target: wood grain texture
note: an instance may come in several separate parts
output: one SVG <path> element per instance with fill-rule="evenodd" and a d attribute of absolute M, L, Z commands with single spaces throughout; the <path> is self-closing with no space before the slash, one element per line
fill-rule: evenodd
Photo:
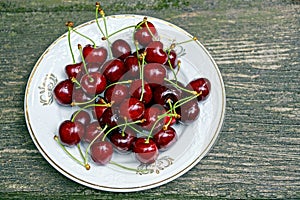
<path fill-rule="evenodd" d="M 188 173 L 168 184 L 146 191 L 124 194 L 104 192 L 87 188 L 71 181 L 63 176 L 49 165 L 34 146 L 26 127 L 23 107 L 24 93 L 28 77 L 36 61 L 46 48 L 58 37 L 65 32 L 64 21 L 71 20 L 79 24 L 93 19 L 93 11 L 94 1 L 58 0 L 53 1 L 27 0 L 21 4 L 16 0 L 1 0 L 0 5 L 0 39 L 1 43 L 0 54 L 0 125 L 1 129 L 0 140 L 0 194 L 1 198 L 26 199 L 54 198 L 59 199 L 81 199 L 113 199 L 117 198 L 130 199 L 142 198 L 157 199 L 181 199 L 186 196 L 195 199 L 200 197 L 233 198 L 300 198 L 300 67 L 300 0 L 265 1 L 259 0 L 251 1 L 191 0 L 187 1 L 175 0 L 153 0 L 127 1 L 114 0 L 104 3 L 108 14 L 133 13 L 158 17 L 178 25 L 198 37 L 212 55 L 219 67 L 225 83 L 227 100 L 226 116 L 223 129 L 216 144 L 208 155 Z"/>

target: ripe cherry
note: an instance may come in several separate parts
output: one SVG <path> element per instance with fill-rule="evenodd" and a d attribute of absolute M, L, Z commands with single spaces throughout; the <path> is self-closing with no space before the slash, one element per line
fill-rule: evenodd
<path fill-rule="evenodd" d="M 103 128 L 106 124 L 107 125 L 111 128 L 118 125 L 119 121 L 119 112 L 118 108 L 114 108 L 110 107 L 106 109 L 105 110 L 102 115 L 99 119 L 100 126 Z"/>
<path fill-rule="evenodd" d="M 206 78 L 199 78 L 190 82 L 187 87 L 192 87 L 195 92 L 199 93 L 201 94 L 197 97 L 198 101 L 203 101 L 207 99 L 209 95 L 211 87 L 210 81 Z"/>
<path fill-rule="evenodd" d="M 94 121 L 86 125 L 85 132 L 84 137 L 83 135 L 83 140 L 88 143 L 91 143 L 100 133 L 101 135 L 102 130 L 100 126 L 98 121 Z M 99 139 L 99 141 L 103 139 L 104 133 L 102 133 L 102 137 L 98 137 L 97 142 Z"/>
<path fill-rule="evenodd" d="M 91 72 L 93 73 L 85 74 L 81 79 L 80 84 L 82 88 L 85 93 L 91 96 L 94 96 L 101 93 L 105 90 L 107 82 L 106 83 L 106 79 L 101 73 L 97 72 Z"/>
<path fill-rule="evenodd" d="M 177 136 L 176 131 L 171 127 L 169 127 L 165 130 L 163 129 L 158 132 L 157 133 L 153 135 L 153 139 L 157 146 L 159 150 L 164 151 L 170 148 L 177 140 Z"/>
<path fill-rule="evenodd" d="M 145 142 L 148 140 L 145 138 L 137 138 L 133 144 L 133 152 L 134 152 L 137 159 L 139 161 L 142 163 L 146 164 L 150 164 L 156 161 L 157 158 L 159 154 L 158 149 L 154 141 L 151 139 L 150 138 L 148 142 Z"/>
<path fill-rule="evenodd" d="M 138 25 L 141 24 L 139 28 L 137 28 L 136 32 L 134 34 L 134 39 L 138 41 L 139 44 L 145 47 L 146 46 L 151 42 L 153 41 L 153 36 L 157 37 L 157 32 L 155 27 L 151 22 L 147 21 L 145 22 L 139 22 Z"/>
<path fill-rule="evenodd" d="M 167 73 L 166 69 L 162 64 L 156 63 L 149 63 L 144 66 L 144 74 L 145 80 L 149 83 L 151 87 L 155 87 L 163 84 L 164 83 L 164 79 L 167 75 Z"/>
<path fill-rule="evenodd" d="M 102 97 L 98 97 L 97 99 L 96 97 L 95 104 L 93 112 L 93 115 L 95 119 L 99 120 L 102 116 L 105 111 L 108 107 L 109 106 L 103 105 L 106 103 Z"/>
<path fill-rule="evenodd" d="M 126 129 L 123 134 L 121 129 L 114 129 L 111 134 L 110 136 L 110 140 L 113 145 L 118 152 L 122 153 L 130 151 L 132 149 L 132 145 L 136 138 L 136 134 L 130 129 Z"/>
<path fill-rule="evenodd" d="M 194 99 L 184 104 L 179 108 L 177 113 L 180 114 L 180 121 L 187 124 L 192 122 L 199 118 L 200 113 L 200 109 L 198 103 L 196 99 Z"/>
<path fill-rule="evenodd" d="M 126 85 L 122 84 L 118 84 L 107 88 L 104 93 L 104 97 L 107 102 L 113 102 L 114 105 L 119 105 L 122 101 L 128 97 L 128 87 Z"/>
<path fill-rule="evenodd" d="M 134 79 L 139 77 L 139 67 L 138 58 L 136 56 L 130 55 L 132 56 L 128 56 L 124 61 L 125 66 L 126 70 L 126 74 L 125 75 L 127 79 Z"/>
<path fill-rule="evenodd" d="M 101 71 L 107 79 L 108 80 L 113 83 L 113 82 L 117 82 L 126 72 L 126 69 L 123 61 L 119 59 L 111 59 L 113 60 L 108 60 L 108 61 L 104 63 L 100 70 L 102 70 Z"/>
<path fill-rule="evenodd" d="M 106 48 L 102 47 L 98 47 L 94 48 L 92 45 L 88 44 L 83 49 L 83 56 L 86 62 L 89 63 L 99 63 L 97 64 L 101 65 L 106 61 L 107 57 L 107 52 Z"/>
<path fill-rule="evenodd" d="M 175 86 L 168 84 L 163 84 L 165 85 L 161 85 L 155 88 L 153 98 L 154 102 L 158 104 L 162 105 L 169 109 L 169 100 L 172 105 L 176 102 L 182 97 L 182 91 L 175 87 Z"/>
<path fill-rule="evenodd" d="M 167 54 L 163 49 L 163 43 L 159 41 L 153 41 L 147 46 L 145 50 L 147 54 L 146 55 L 145 59 L 147 63 L 157 63 L 164 64 L 166 63 L 168 59 L 168 55 Z"/>
<path fill-rule="evenodd" d="M 77 78 L 77 75 L 81 72 L 83 65 L 83 63 L 82 62 L 78 62 L 80 63 L 70 64 L 65 66 L 65 71 L 67 75 L 70 79 L 75 78 Z"/>
<path fill-rule="evenodd" d="M 136 80 L 135 80 L 130 84 L 129 89 L 129 94 L 133 97 L 137 99 L 140 99 L 143 92 L 143 96 L 142 101 L 144 104 L 148 104 L 151 101 L 152 97 L 152 91 L 150 85 L 146 82 L 144 80 L 144 89 L 142 93 L 142 80 L 140 79 Z"/>
<path fill-rule="evenodd" d="M 73 119 L 73 121 L 79 122 L 85 126 L 86 126 L 90 123 L 91 119 L 91 117 L 89 113 L 90 112 L 88 112 L 85 110 L 80 110 L 76 111 L 72 114 L 71 119 Z"/>
<path fill-rule="evenodd" d="M 111 47 L 113 56 L 116 58 L 118 58 L 122 60 L 123 60 L 131 54 L 131 50 L 130 46 L 126 41 L 122 39 L 119 39 L 113 42 Z"/>
<path fill-rule="evenodd" d="M 121 103 L 119 108 L 120 112 L 120 116 L 127 119 L 129 121 L 135 121 L 141 119 L 143 116 L 145 111 L 145 107 L 143 103 L 137 99 L 132 97 L 126 99 Z"/>
<path fill-rule="evenodd" d="M 140 124 L 143 129 L 146 130 L 150 131 L 153 127 L 153 131 L 155 132 L 161 129 L 162 129 L 163 125 L 165 124 L 163 119 L 159 119 L 159 116 L 165 113 L 167 111 L 161 105 L 155 104 L 148 108 L 146 108 L 145 112 L 144 117 L 143 117 L 146 121 Z"/>
<path fill-rule="evenodd" d="M 106 165 L 111 160 L 113 153 L 113 147 L 111 143 L 106 141 L 97 141 L 91 145 L 90 152 L 92 160 L 96 163 L 100 165 Z"/>
<path fill-rule="evenodd" d="M 174 50 L 170 50 L 170 52 L 168 54 L 168 61 L 166 65 L 170 67 L 170 64 L 172 68 L 175 69 L 177 67 L 177 63 L 178 59 L 177 58 L 177 54 Z"/>
<path fill-rule="evenodd" d="M 84 134 L 85 129 L 83 125 L 79 122 L 75 121 L 74 122 L 70 120 L 66 120 L 60 124 L 59 129 L 59 135 L 61 142 L 65 145 L 71 146 L 74 145 L 78 144 L 81 140 L 81 139 Z"/>
<path fill-rule="evenodd" d="M 72 96 L 73 92 L 74 84 L 69 78 L 58 83 L 55 87 L 53 93 L 54 91 L 54 95 L 58 103 L 62 105 L 70 105 L 72 102 Z"/>

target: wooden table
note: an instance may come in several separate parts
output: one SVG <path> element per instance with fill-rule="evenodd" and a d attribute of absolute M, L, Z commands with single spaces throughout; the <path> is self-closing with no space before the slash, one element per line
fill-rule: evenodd
<path fill-rule="evenodd" d="M 199 0 L 142 0 L 138 1 L 132 0 L 123 1 L 119 0 L 102 1 L 107 15 L 129 13 L 153 16 L 169 21 L 196 35 L 209 51 L 217 63 L 222 74 L 226 88 L 227 102 L 225 123 L 219 138 L 212 150 L 202 161 L 186 174 L 170 183 L 154 189 L 140 192 L 123 194 L 97 191 L 75 183 L 62 175 L 49 165 L 39 152 L 33 143 L 26 127 L 23 108 L 25 87 L 30 73 L 38 58 L 53 41 L 67 30 L 64 24 L 68 19 L 74 21 L 77 25 L 93 19 L 94 2 L 71 0 L 27 0 L 23 1 L 13 0 L 0 0 L 0 39 L 1 43 L 0 54 L 0 119 L 1 127 L 0 142 L 0 193 L 1 198 L 39 199 L 46 198 L 64 199 L 69 198 L 84 198 L 88 199 L 105 198 L 113 199 L 122 198 L 180 199 L 186 196 L 191 198 L 206 197 L 244 198 L 300 198 L 300 88 L 299 84 L 300 68 L 300 0 L 263 0 L 245 1 L 241 0 L 229 1 Z"/>

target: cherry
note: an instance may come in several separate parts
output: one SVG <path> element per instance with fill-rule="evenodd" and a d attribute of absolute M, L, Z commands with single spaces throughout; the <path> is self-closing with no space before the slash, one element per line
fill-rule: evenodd
<path fill-rule="evenodd" d="M 173 50 L 170 50 L 169 54 L 168 52 L 168 60 L 169 60 L 167 64 L 165 65 L 168 65 L 170 68 L 170 64 L 171 66 L 174 70 L 177 66 L 177 59 L 178 61 L 177 57 L 177 53 Z"/>
<path fill-rule="evenodd" d="M 172 105 L 176 102 L 182 97 L 182 91 L 175 87 L 175 86 L 168 84 L 163 84 L 165 85 L 161 85 L 155 88 L 153 98 L 154 102 L 158 104 L 162 105 L 169 109 L 169 100 Z"/>
<path fill-rule="evenodd" d="M 155 87 L 163 84 L 165 78 L 167 74 L 166 68 L 161 64 L 157 63 L 149 63 L 144 66 L 144 74 L 145 80 L 149 83 L 151 87 Z"/>
<path fill-rule="evenodd" d="M 147 54 L 146 55 L 145 59 L 147 63 L 157 63 L 164 64 L 166 63 L 168 59 L 168 55 L 167 54 L 163 49 L 163 43 L 159 41 L 153 41 L 147 46 L 145 50 Z"/>
<path fill-rule="evenodd" d="M 184 104 L 178 109 L 178 113 L 181 115 L 180 120 L 182 122 L 187 124 L 192 122 L 196 120 L 199 116 L 200 112 L 200 109 L 198 103 L 196 99 L 194 99 Z"/>
<path fill-rule="evenodd" d="M 75 103 L 75 105 L 80 105 L 78 106 L 85 105 L 85 103 L 91 100 L 91 97 L 85 93 L 82 89 L 83 88 L 74 88 L 73 91 L 73 103 Z"/>
<path fill-rule="evenodd" d="M 98 47 L 94 48 L 92 45 L 88 44 L 83 49 L 83 56 L 86 62 L 89 63 L 99 63 L 97 64 L 101 65 L 106 61 L 107 57 L 107 52 L 106 48 L 102 47 Z"/>
<path fill-rule="evenodd" d="M 126 70 L 125 66 L 123 61 L 119 59 L 111 59 L 113 60 L 108 60 L 108 61 L 104 63 L 100 70 L 102 70 L 101 71 L 107 79 L 108 80 L 113 83 L 116 82 L 125 74 Z"/>
<path fill-rule="evenodd" d="M 154 141 L 151 138 L 147 143 L 147 139 L 145 138 L 137 138 L 133 144 L 133 152 L 135 152 L 135 155 L 138 161 L 145 164 L 150 164 L 156 161 L 157 158 L 159 154 L 158 149 Z"/>
<path fill-rule="evenodd" d="M 74 84 L 69 78 L 58 83 L 55 87 L 53 93 L 54 91 L 54 95 L 58 103 L 62 105 L 70 105 L 72 102 L 72 96 L 73 92 Z"/>
<path fill-rule="evenodd" d="M 138 58 L 136 56 L 130 55 L 132 56 L 128 56 L 124 61 L 125 66 L 126 70 L 126 74 L 125 75 L 127 79 L 134 79 L 139 77 L 139 67 Z"/>
<path fill-rule="evenodd" d="M 102 97 L 98 97 L 95 101 L 95 104 L 93 112 L 94 117 L 98 120 L 100 119 L 105 111 L 108 107 L 103 105 L 104 106 L 97 106 L 97 104 L 104 104 L 106 103 L 103 99 Z"/>
<path fill-rule="evenodd" d="M 84 92 L 91 96 L 94 96 L 101 93 L 105 90 L 106 86 L 106 79 L 101 73 L 97 72 L 91 72 L 93 73 L 86 74 L 82 77 L 80 83 L 82 88 Z"/>
<path fill-rule="evenodd" d="M 140 79 L 136 80 L 135 80 L 130 84 L 129 88 L 129 92 L 133 98 L 140 99 L 142 94 L 142 80 Z M 145 104 L 147 104 L 151 101 L 152 97 L 152 91 L 150 85 L 146 82 L 144 82 L 144 86 L 142 102 Z"/>
<path fill-rule="evenodd" d="M 169 127 L 165 130 L 163 129 L 158 132 L 157 133 L 153 135 L 153 139 L 157 146 L 159 150 L 164 151 L 170 148 L 177 140 L 177 136 L 176 131 L 171 127 Z"/>
<path fill-rule="evenodd" d="M 111 128 L 118 125 L 119 119 L 119 112 L 118 108 L 112 108 L 110 107 L 106 109 L 105 110 L 102 115 L 99 119 L 100 126 L 103 128 L 106 124 L 107 125 Z"/>
<path fill-rule="evenodd" d="M 119 40 L 114 41 L 111 46 L 113 56 L 116 58 L 118 58 L 122 60 L 123 60 L 131 54 L 131 50 L 130 46 L 126 41 L 122 39 L 117 39 Z"/>
<path fill-rule="evenodd" d="M 73 121 L 78 122 L 79 122 L 85 126 L 86 126 L 90 123 L 91 119 L 91 117 L 89 113 L 90 112 L 88 112 L 84 110 L 78 110 L 80 111 L 76 111 L 72 114 L 71 119 L 73 119 Z"/>
<path fill-rule="evenodd" d="M 78 80 L 80 80 L 82 76 L 83 76 L 87 73 L 96 72 L 98 72 L 100 67 L 99 63 L 87 63 L 86 66 L 86 71 L 83 65 L 82 68 L 78 74 L 76 78 Z"/>
<path fill-rule="evenodd" d="M 119 105 L 124 99 L 128 97 L 128 87 L 126 85 L 122 84 L 118 84 L 107 88 L 104 93 L 104 97 L 107 102 L 113 102 L 114 105 Z"/>
<path fill-rule="evenodd" d="M 132 97 L 124 100 L 120 105 L 120 116 L 127 119 L 129 121 L 135 121 L 141 119 L 143 116 L 145 111 L 145 107 L 143 103 L 137 99 Z"/>
<path fill-rule="evenodd" d="M 83 65 L 83 63 L 82 62 L 78 62 L 80 63 L 70 64 L 65 66 L 65 71 L 67 75 L 70 79 L 75 78 L 77 77 L 78 73 L 80 73 L 82 69 Z"/>
<path fill-rule="evenodd" d="M 143 129 L 146 130 L 150 131 L 153 127 L 153 131 L 156 131 L 162 129 L 163 125 L 165 124 L 164 121 L 164 120 L 158 118 L 158 117 L 166 112 L 166 111 L 161 105 L 155 104 L 145 110 L 144 118 L 146 121 L 140 124 Z"/>
<path fill-rule="evenodd" d="M 88 143 L 91 143 L 95 138 L 97 136 L 101 133 L 101 128 L 98 121 L 94 121 L 86 125 L 85 133 L 83 137 L 83 140 Z M 104 138 L 100 136 L 97 140 L 99 140 L 99 141 L 103 139 Z M 104 134 L 103 135 L 104 137 Z"/>
<path fill-rule="evenodd" d="M 139 22 L 138 25 L 141 24 L 139 28 L 137 28 L 136 32 L 134 34 L 134 39 L 138 41 L 139 44 L 145 47 L 146 46 L 151 42 L 153 41 L 153 39 L 152 35 L 155 36 L 157 36 L 157 32 L 155 27 L 151 22 L 147 21 L 143 22 Z M 150 29 L 151 33 L 149 31 Z"/>
<path fill-rule="evenodd" d="M 192 87 L 195 92 L 199 93 L 201 94 L 197 97 L 198 101 L 203 101 L 207 99 L 209 95 L 211 87 L 210 81 L 206 78 L 199 78 L 192 81 L 188 84 L 188 87 Z"/>
<path fill-rule="evenodd" d="M 136 138 L 136 134 L 130 129 L 126 129 L 124 133 L 123 134 L 121 129 L 114 129 L 111 134 L 110 136 L 110 140 L 113 145 L 117 151 L 122 153 L 130 151 L 132 149 L 132 145 Z"/>
<path fill-rule="evenodd" d="M 70 146 L 78 144 L 81 140 L 81 138 L 84 134 L 85 128 L 84 130 L 84 126 L 79 122 L 75 121 L 74 122 L 70 120 L 66 120 L 60 124 L 59 129 L 59 136 L 61 141 L 64 145 L 68 145 Z"/>
<path fill-rule="evenodd" d="M 92 160 L 96 163 L 100 165 L 106 165 L 111 160 L 113 152 L 113 147 L 111 143 L 106 141 L 97 141 L 91 145 L 90 152 Z"/>
<path fill-rule="evenodd" d="M 177 122 L 176 118 L 172 116 L 166 116 L 164 119 L 164 123 L 166 127 L 167 127 L 171 126 Z"/>

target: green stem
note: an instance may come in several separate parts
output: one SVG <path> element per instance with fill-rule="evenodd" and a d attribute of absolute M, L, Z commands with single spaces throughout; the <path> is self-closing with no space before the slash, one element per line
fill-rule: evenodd
<path fill-rule="evenodd" d="M 174 83 L 168 79 L 166 78 L 164 78 L 164 80 L 178 88 L 186 92 L 190 93 L 194 95 L 197 95 L 197 92 L 193 90 L 189 90 L 178 85 L 179 84 Z"/>
<path fill-rule="evenodd" d="M 116 31 L 117 32 L 111 33 L 111 34 L 107 36 L 107 39 L 114 35 L 123 31 L 130 28 L 135 28 L 135 25 L 133 25 L 131 26 L 125 27 Z"/>
<path fill-rule="evenodd" d="M 86 158 L 83 154 L 79 143 L 78 142 L 77 147 L 79 152 L 83 160 L 84 160 L 84 164 L 88 163 L 87 162 L 87 159 Z"/>
<path fill-rule="evenodd" d="M 94 41 L 90 38 L 78 32 L 74 29 L 72 28 L 73 31 L 77 34 L 85 38 L 90 41 L 93 45 L 94 48 L 96 48 L 96 45 Z"/>
<path fill-rule="evenodd" d="M 69 47 L 72 57 L 73 63 L 75 64 L 76 63 L 75 60 L 74 54 L 72 49 L 71 42 L 71 38 L 70 38 L 72 26 L 71 28 L 69 25 L 68 30 L 68 43 Z"/>
<path fill-rule="evenodd" d="M 141 54 L 143 55 L 142 58 L 143 58 L 142 60 L 142 64 L 140 68 L 140 78 L 142 82 L 142 87 L 141 92 L 142 90 L 141 94 L 140 99 L 141 102 L 143 100 L 144 92 L 145 92 L 144 89 L 145 85 L 144 84 L 144 72 L 145 58 L 145 53 Z"/>
<path fill-rule="evenodd" d="M 128 127 L 129 127 L 135 131 L 136 132 L 142 135 L 147 136 L 149 135 L 147 134 L 146 134 L 143 132 L 137 129 L 133 126 L 132 125 L 128 125 Z"/>
<path fill-rule="evenodd" d="M 85 164 L 80 161 L 70 153 L 60 141 L 58 138 L 58 136 L 54 136 L 55 141 L 58 143 L 58 144 L 64 151 L 66 153 L 75 161 L 81 165 L 85 167 Z"/>
<path fill-rule="evenodd" d="M 74 114 L 71 120 L 73 123 L 75 119 L 78 114 L 83 110 L 90 107 L 101 106 L 110 107 L 110 104 L 104 103 L 106 104 L 89 104 L 85 106 L 80 109 L 75 113 Z"/>
<path fill-rule="evenodd" d="M 121 81 L 112 83 L 106 87 L 106 89 L 114 85 L 121 84 L 133 83 L 132 82 L 132 80 L 129 80 L 125 81 Z"/>
<path fill-rule="evenodd" d="M 172 73 L 173 73 L 176 83 L 177 83 L 177 75 L 171 63 L 171 61 L 169 57 L 171 50 L 170 48 L 168 51 L 168 63 Z"/>
<path fill-rule="evenodd" d="M 87 67 L 83 54 L 82 46 L 79 44 L 78 43 L 78 47 L 80 54 L 84 67 L 86 73 L 89 77 L 89 71 L 88 73 Z"/>
<path fill-rule="evenodd" d="M 139 173 L 147 173 L 150 171 L 148 170 L 140 170 L 128 167 L 117 163 L 113 161 L 110 161 L 109 163 L 116 166 L 126 170 L 133 171 Z"/>
<path fill-rule="evenodd" d="M 98 15 L 99 7 L 96 6 L 95 19 L 96 17 L 96 23 L 98 27 L 98 28 L 103 36 L 104 38 L 105 36 L 105 35 L 101 27 L 100 26 L 98 19 Z"/>

